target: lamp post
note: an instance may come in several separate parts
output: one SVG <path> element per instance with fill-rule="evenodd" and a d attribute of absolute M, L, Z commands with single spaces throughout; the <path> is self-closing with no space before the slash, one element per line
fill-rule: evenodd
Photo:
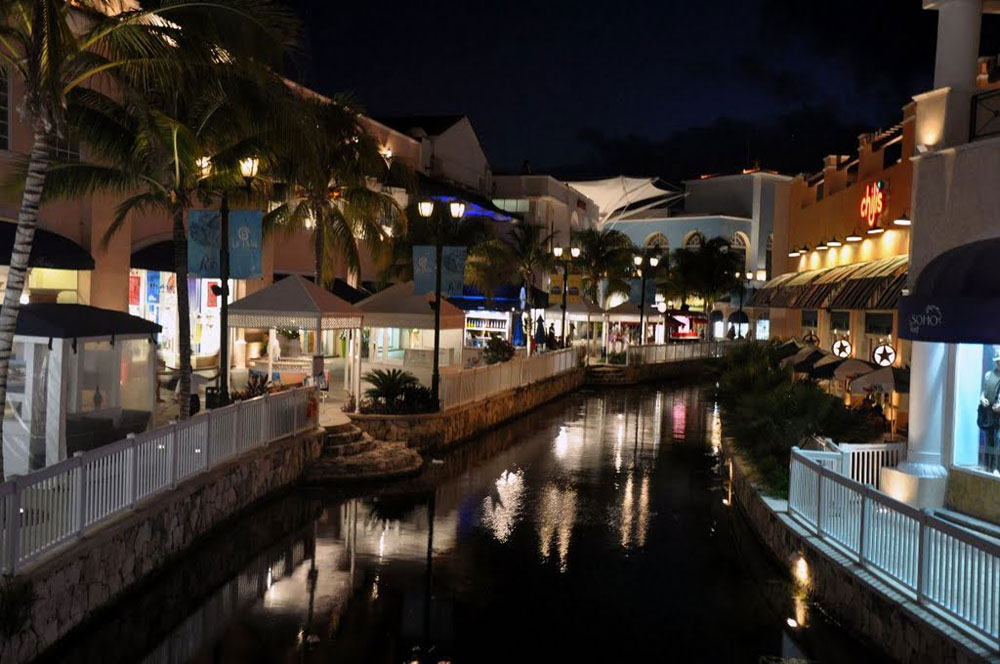
<path fill-rule="evenodd" d="M 762 272 L 756 275 L 751 270 L 744 273 L 737 271 L 735 275 L 740 285 L 739 314 L 739 318 L 736 325 L 737 337 L 742 339 L 743 335 L 740 331 L 739 326 L 743 324 L 742 320 L 744 316 L 743 310 L 744 294 L 746 286 L 752 284 L 754 280 L 763 281 L 765 276 Z M 748 327 L 749 332 L 749 323 L 747 323 Z"/>
<path fill-rule="evenodd" d="M 418 213 L 425 218 L 429 218 L 433 216 L 435 233 L 435 297 L 431 305 L 434 312 L 434 352 L 432 362 L 432 382 L 431 387 L 434 402 L 439 404 L 439 386 L 440 382 L 439 365 L 440 336 L 441 284 L 441 266 L 443 243 L 441 222 L 443 213 L 434 214 L 436 206 L 432 200 L 418 202 Z M 465 212 L 465 204 L 460 201 L 454 201 L 449 204 L 449 212 L 452 218 L 456 220 L 462 218 Z"/>
<path fill-rule="evenodd" d="M 561 262 L 563 267 L 563 282 L 561 304 L 561 326 L 560 330 L 561 342 L 561 347 L 566 348 L 566 322 L 567 302 L 568 280 L 568 268 L 571 261 L 578 258 L 580 254 L 580 248 L 576 246 L 571 246 L 569 250 L 569 258 L 563 258 L 565 251 L 560 245 L 552 248 L 553 255 L 557 261 Z"/>
<path fill-rule="evenodd" d="M 640 300 L 639 306 L 640 310 L 639 337 L 639 345 L 644 345 L 645 339 L 644 320 L 645 290 L 648 273 L 648 270 L 641 269 L 645 263 L 651 269 L 655 269 L 659 264 L 658 250 L 650 249 L 641 254 L 633 255 L 633 262 L 639 272 L 641 277 Z"/>

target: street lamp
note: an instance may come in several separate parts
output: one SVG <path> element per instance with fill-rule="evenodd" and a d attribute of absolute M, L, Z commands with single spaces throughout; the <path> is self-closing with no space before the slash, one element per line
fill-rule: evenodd
<path fill-rule="evenodd" d="M 640 310 L 639 339 L 639 344 L 643 346 L 645 339 L 644 318 L 646 281 L 649 271 L 641 269 L 644 263 L 648 265 L 650 269 L 655 269 L 659 264 L 659 250 L 654 247 L 646 250 L 643 254 L 636 254 L 633 258 L 633 262 L 639 272 L 641 277 L 640 300 L 639 306 Z"/>
<path fill-rule="evenodd" d="M 432 363 L 432 391 L 434 403 L 439 404 L 439 386 L 440 382 L 439 363 L 440 341 L 441 289 L 441 265 L 443 244 L 442 240 L 441 213 L 435 216 L 435 205 L 432 199 L 418 202 L 418 213 L 425 218 L 433 218 L 435 231 L 435 298 L 431 305 L 434 312 L 434 351 Z M 456 220 L 462 218 L 465 212 L 465 204 L 460 201 L 454 201 L 449 204 L 449 212 L 451 217 Z"/>
<path fill-rule="evenodd" d="M 563 281 L 561 307 L 561 326 L 560 330 L 561 342 L 561 347 L 566 347 L 566 322 L 567 302 L 568 280 L 568 268 L 571 261 L 579 257 L 580 253 L 579 247 L 573 245 L 569 250 L 570 256 L 564 259 L 563 258 L 565 250 L 560 245 L 552 248 L 553 255 L 557 261 L 562 263 L 563 269 Z"/>
<path fill-rule="evenodd" d="M 755 279 L 754 271 L 747 271 L 746 273 L 736 272 L 735 275 L 740 285 L 739 316 L 736 324 L 737 338 L 743 338 L 743 334 L 740 330 L 740 325 L 742 325 L 744 316 L 743 309 L 744 293 L 746 286 L 752 284 Z M 766 275 L 757 275 L 757 281 L 765 281 L 761 277 Z M 749 321 L 747 324 L 749 329 Z"/>

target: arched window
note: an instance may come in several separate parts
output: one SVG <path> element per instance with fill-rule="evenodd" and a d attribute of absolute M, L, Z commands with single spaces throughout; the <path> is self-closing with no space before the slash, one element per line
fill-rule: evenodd
<path fill-rule="evenodd" d="M 738 231 L 734 233 L 730 242 L 731 248 L 736 249 L 741 249 L 745 252 L 749 246 L 749 239 L 745 233 Z"/>
<path fill-rule="evenodd" d="M 684 241 L 684 247 L 690 249 L 700 249 L 705 242 L 704 235 L 698 231 L 692 231 L 685 236 Z"/>
<path fill-rule="evenodd" d="M 669 242 L 667 237 L 663 233 L 656 232 L 647 237 L 644 242 L 644 248 L 648 249 L 655 248 L 664 251 L 669 250 Z"/>

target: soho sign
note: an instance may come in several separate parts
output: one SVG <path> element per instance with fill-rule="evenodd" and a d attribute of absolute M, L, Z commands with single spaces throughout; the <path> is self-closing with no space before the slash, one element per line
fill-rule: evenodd
<path fill-rule="evenodd" d="M 907 322 L 911 334 L 918 335 L 922 328 L 937 328 L 943 323 L 943 316 L 940 308 L 936 305 L 927 305 L 922 313 L 911 313 Z"/>
<path fill-rule="evenodd" d="M 866 186 L 860 204 L 860 217 L 865 220 L 868 226 L 872 227 L 883 212 L 885 200 L 884 185 L 883 181 L 876 181 Z"/>

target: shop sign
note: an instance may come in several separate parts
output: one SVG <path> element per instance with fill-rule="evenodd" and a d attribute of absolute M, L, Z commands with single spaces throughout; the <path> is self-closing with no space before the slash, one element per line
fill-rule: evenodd
<path fill-rule="evenodd" d="M 834 355 L 840 358 L 846 358 L 850 357 L 852 350 L 852 345 L 847 339 L 839 339 L 833 344 L 832 351 Z"/>
<path fill-rule="evenodd" d="M 901 297 L 899 304 L 899 337 L 917 341 L 955 343 L 1000 344 L 1000 298 L 973 296 L 910 296 Z"/>
<path fill-rule="evenodd" d="M 140 304 L 141 292 L 141 277 L 138 275 L 129 275 L 129 287 L 128 296 L 129 306 L 137 306 Z"/>
<path fill-rule="evenodd" d="M 452 246 L 443 246 L 442 250 L 441 273 L 441 291 L 448 296 L 461 296 L 463 292 L 465 260 L 467 251 L 466 247 Z M 413 261 L 414 293 L 419 294 L 433 293 L 435 289 L 435 247 L 431 245 L 414 245 L 413 250 Z"/>
<path fill-rule="evenodd" d="M 883 181 L 877 181 L 866 185 L 860 204 L 860 216 L 866 223 L 869 228 L 875 226 L 884 209 L 885 200 L 884 185 Z"/>
<path fill-rule="evenodd" d="M 879 366 L 884 367 L 890 366 L 895 362 L 896 356 L 896 351 L 892 345 L 888 343 L 882 343 L 873 350 L 872 357 L 872 361 Z"/>
<path fill-rule="evenodd" d="M 159 304 L 160 294 L 160 272 L 153 270 L 147 271 L 146 284 L 147 282 L 146 295 L 146 300 L 148 304 Z"/>
<path fill-rule="evenodd" d="M 230 277 L 236 279 L 261 278 L 262 213 L 258 210 L 232 210 L 229 214 Z M 190 210 L 188 217 L 188 272 L 191 277 L 220 278 L 220 216 L 218 210 Z"/>

